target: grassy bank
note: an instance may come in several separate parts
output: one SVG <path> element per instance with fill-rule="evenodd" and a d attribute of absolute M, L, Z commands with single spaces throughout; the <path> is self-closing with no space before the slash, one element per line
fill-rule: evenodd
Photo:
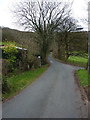
<path fill-rule="evenodd" d="M 84 86 L 89 86 L 90 84 L 90 75 L 88 75 L 88 71 L 86 70 L 79 70 L 77 71 L 76 72 L 76 73 L 80 81 L 80 85 L 86 87 Z"/>
<path fill-rule="evenodd" d="M 3 100 L 4 100 L 13 96 L 17 94 L 18 93 L 27 86 L 29 85 L 39 77 L 48 67 L 48 65 L 45 65 L 40 68 L 38 68 L 34 70 L 24 72 L 18 75 L 14 75 L 11 77 L 6 79 L 9 81 L 9 82 L 11 86 L 11 92 L 4 94 L 3 95 Z"/>
<path fill-rule="evenodd" d="M 88 58 L 86 58 L 78 56 L 70 56 L 67 61 L 67 62 L 78 66 L 85 67 L 87 66 Z"/>

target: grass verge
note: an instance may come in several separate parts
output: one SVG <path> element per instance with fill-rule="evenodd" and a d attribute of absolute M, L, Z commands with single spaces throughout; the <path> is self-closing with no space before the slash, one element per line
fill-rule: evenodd
<path fill-rule="evenodd" d="M 67 61 L 67 62 L 78 66 L 85 67 L 87 66 L 88 58 L 81 57 L 77 56 L 70 56 Z"/>
<path fill-rule="evenodd" d="M 76 77 L 77 79 L 75 80 L 79 80 L 76 82 L 78 82 L 82 96 L 83 98 L 81 99 L 90 101 L 90 75 L 89 75 L 87 70 L 83 69 L 84 70 L 77 70 L 76 73 Z M 87 97 L 86 98 L 86 96 L 87 96 Z"/>
<path fill-rule="evenodd" d="M 79 69 L 81 70 L 77 70 L 76 73 L 80 81 L 80 85 L 84 87 L 89 86 L 90 84 L 90 75 L 88 75 L 88 71 L 83 69 Z"/>
<path fill-rule="evenodd" d="M 47 70 L 48 66 L 49 65 L 45 65 L 40 68 L 38 68 L 34 70 L 24 72 L 18 75 L 14 75 L 11 77 L 6 79 L 9 81 L 9 82 L 11 86 L 11 91 L 8 93 L 3 94 L 2 97 L 3 95 L 3 100 L 7 100 L 5 99 L 10 98 L 14 96 L 18 93 L 23 89 L 29 85 L 34 81 L 46 70 Z"/>

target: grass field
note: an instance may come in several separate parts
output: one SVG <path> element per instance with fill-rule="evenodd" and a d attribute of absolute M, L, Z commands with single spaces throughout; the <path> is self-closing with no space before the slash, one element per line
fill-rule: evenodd
<path fill-rule="evenodd" d="M 44 65 L 46 66 L 42 66 L 41 68 L 38 68 L 34 70 L 24 72 L 18 75 L 15 75 L 7 79 L 12 87 L 10 88 L 12 89 L 11 92 L 4 94 L 3 95 L 3 100 L 4 100 L 15 95 L 27 86 L 29 85 L 39 77 L 48 67 L 48 65 Z"/>
<path fill-rule="evenodd" d="M 83 87 L 88 86 L 90 85 L 90 75 L 88 75 L 88 71 L 83 69 L 81 70 L 76 71 L 76 73 L 80 81 L 81 86 L 85 86 Z"/>

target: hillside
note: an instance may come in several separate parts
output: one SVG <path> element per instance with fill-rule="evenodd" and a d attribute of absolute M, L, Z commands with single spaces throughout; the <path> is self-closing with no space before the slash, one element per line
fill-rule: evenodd
<path fill-rule="evenodd" d="M 8 41 L 12 41 L 13 43 L 13 41 L 17 43 L 18 46 L 24 47 L 28 49 L 30 51 L 34 53 L 37 52 L 38 49 L 35 41 L 35 35 L 31 32 L 25 32 L 12 29 L 8 28 L 3 28 L 2 31 L 2 40 L 3 42 Z"/>
<path fill-rule="evenodd" d="M 5 41 L 14 41 L 18 44 L 26 48 L 32 52 L 34 52 L 34 53 L 38 51 L 38 49 L 37 45 L 35 41 L 36 41 L 35 38 L 36 40 L 35 35 L 36 34 L 32 32 L 28 32 L 20 31 L 8 28 L 3 28 L 2 31 L 2 40 Z M 87 47 L 87 41 L 88 43 L 87 38 L 87 32 L 83 32 L 83 31 L 81 32 L 71 32 L 69 36 L 70 42 L 70 50 L 73 51 L 78 51 L 87 52 L 88 48 Z M 54 48 L 52 49 L 55 49 L 55 45 Z M 57 46 L 56 47 L 57 49 Z"/>

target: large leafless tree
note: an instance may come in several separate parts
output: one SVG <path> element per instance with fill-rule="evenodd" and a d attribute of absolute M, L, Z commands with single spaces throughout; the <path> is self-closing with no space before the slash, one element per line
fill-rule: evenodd
<path fill-rule="evenodd" d="M 58 26 L 60 26 L 68 17 L 70 12 L 70 8 L 69 4 L 62 2 L 52 2 L 44 1 L 38 2 L 40 1 L 34 2 L 32 2 L 28 0 L 24 2 L 20 2 L 15 8 L 14 13 L 15 13 L 17 17 L 18 23 L 20 23 L 21 26 L 24 26 L 24 28 L 30 30 L 28 31 L 32 31 L 37 34 L 38 38 L 37 39 L 37 43 L 39 44 L 40 52 L 42 60 L 42 64 L 45 64 L 46 62 L 46 58 L 49 48 L 50 45 L 53 37 L 53 35 Z"/>
<path fill-rule="evenodd" d="M 61 57 L 60 54 L 62 55 L 63 54 L 59 51 L 62 50 L 60 48 L 62 45 L 62 43 L 65 50 L 65 59 L 67 60 L 70 54 L 70 40 L 69 36 L 70 32 L 74 32 L 76 30 L 77 26 L 76 22 L 77 24 L 77 21 L 76 20 L 69 16 L 62 22 L 63 23 L 59 26 L 58 27 L 57 32 L 60 37 L 60 39 L 59 37 L 56 41 L 58 45 L 58 57 L 60 58 Z"/>

